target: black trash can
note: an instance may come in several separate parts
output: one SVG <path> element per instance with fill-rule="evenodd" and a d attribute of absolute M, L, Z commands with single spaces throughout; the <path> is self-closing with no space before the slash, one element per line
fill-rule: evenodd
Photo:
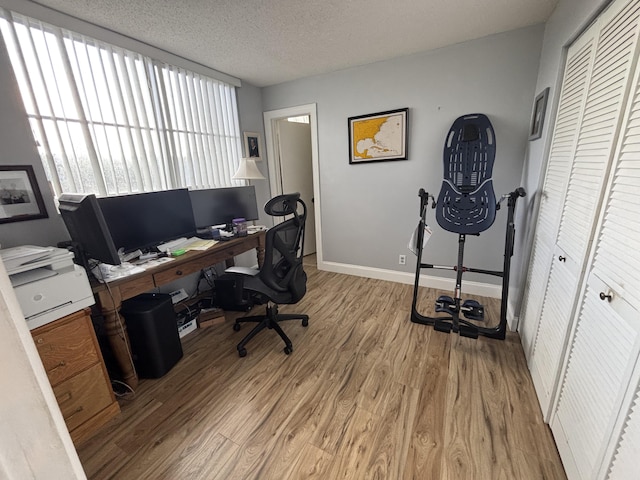
<path fill-rule="evenodd" d="M 130 340 L 134 364 L 140 378 L 159 378 L 166 374 L 183 356 L 182 347 L 177 328 L 177 321 L 170 294 L 145 293 L 123 302 L 121 312 L 125 319 Z"/>

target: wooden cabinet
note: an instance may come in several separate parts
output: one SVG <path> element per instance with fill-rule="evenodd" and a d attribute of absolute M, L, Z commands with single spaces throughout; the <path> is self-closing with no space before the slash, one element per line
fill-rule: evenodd
<path fill-rule="evenodd" d="M 73 441 L 77 444 L 86 439 L 120 411 L 118 404 L 115 399 L 91 321 L 89 308 L 62 318 L 33 330 L 32 335 Z"/>

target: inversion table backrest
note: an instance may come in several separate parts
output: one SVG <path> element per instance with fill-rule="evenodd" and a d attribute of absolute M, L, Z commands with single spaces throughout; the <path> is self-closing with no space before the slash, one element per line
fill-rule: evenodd
<path fill-rule="evenodd" d="M 436 220 L 443 229 L 460 234 L 477 234 L 489 228 L 495 220 L 496 201 L 491 177 L 496 148 L 494 130 L 487 116 L 480 114 L 472 114 L 459 117 L 454 122 L 446 138 L 443 157 L 444 169 L 444 176 L 440 193 L 436 205 Z"/>

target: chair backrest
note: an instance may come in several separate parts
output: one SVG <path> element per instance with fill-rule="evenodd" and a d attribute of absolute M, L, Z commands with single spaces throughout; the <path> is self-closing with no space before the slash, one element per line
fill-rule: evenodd
<path fill-rule="evenodd" d="M 444 175 L 440 194 L 437 201 L 436 220 L 443 229 L 460 234 L 477 234 L 489 228 L 495 220 L 496 208 L 496 201 L 491 178 L 496 148 L 494 130 L 488 117 L 482 114 L 472 114 L 459 117 L 454 122 L 446 138 L 443 157 Z"/>
<path fill-rule="evenodd" d="M 290 217 L 269 229 L 266 234 L 264 262 L 260 272 L 260 278 L 266 285 L 276 291 L 283 292 L 289 291 L 292 297 L 291 303 L 297 302 L 306 292 L 306 275 L 302 266 L 302 257 L 305 225 L 307 214 L 306 206 L 298 193 L 280 195 L 271 199 L 265 206 L 265 212 L 272 216 Z"/>

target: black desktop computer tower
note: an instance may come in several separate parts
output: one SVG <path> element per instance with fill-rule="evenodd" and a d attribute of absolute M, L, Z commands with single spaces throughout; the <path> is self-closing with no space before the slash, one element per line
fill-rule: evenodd
<path fill-rule="evenodd" d="M 215 304 L 224 310 L 235 311 L 250 311 L 254 303 L 248 293 L 243 290 L 243 281 L 242 276 L 230 274 L 225 274 L 215 279 L 214 278 L 215 298 Z"/>
<path fill-rule="evenodd" d="M 177 320 L 170 294 L 145 293 L 125 301 L 122 305 L 121 313 L 125 319 L 130 340 L 134 364 L 138 375 L 142 378 L 160 378 L 170 370 L 183 356 L 182 347 L 177 328 Z"/>

